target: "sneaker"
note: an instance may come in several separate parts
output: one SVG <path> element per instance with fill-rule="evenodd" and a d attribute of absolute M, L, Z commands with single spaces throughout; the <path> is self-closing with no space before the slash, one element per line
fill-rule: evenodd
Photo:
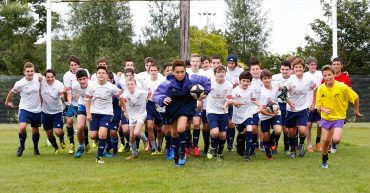
<path fill-rule="evenodd" d="M 157 150 L 157 155 L 162 155 L 163 154 L 162 149 L 158 147 Z"/>
<path fill-rule="evenodd" d="M 111 153 L 105 152 L 104 154 L 103 152 L 103 157 L 110 158 L 114 157 L 113 156 Z"/>
<path fill-rule="evenodd" d="M 274 145 L 271 147 L 271 151 L 273 155 L 275 155 L 279 152 L 277 152 L 277 147 L 278 146 Z"/>
<path fill-rule="evenodd" d="M 100 157 L 99 156 L 96 160 L 97 163 L 101 164 L 105 164 L 105 161 Z"/>
<path fill-rule="evenodd" d="M 308 145 L 308 152 L 312 153 L 313 152 L 314 152 L 312 145 Z"/>
<path fill-rule="evenodd" d="M 130 147 L 129 143 L 126 143 L 124 148 L 124 152 L 129 152 L 130 151 Z"/>
<path fill-rule="evenodd" d="M 74 144 L 71 143 L 69 149 L 68 153 L 71 154 L 73 154 L 75 152 L 75 148 Z"/>
<path fill-rule="evenodd" d="M 233 151 L 233 146 L 231 145 L 230 147 L 228 144 L 227 149 L 230 153 L 231 152 Z"/>
<path fill-rule="evenodd" d="M 186 156 L 181 159 L 180 157 L 178 163 L 180 166 L 185 165 L 186 161 Z"/>
<path fill-rule="evenodd" d="M 263 145 L 261 148 L 260 146 L 260 151 L 263 152 L 265 152 L 265 147 Z"/>
<path fill-rule="evenodd" d="M 185 149 L 185 154 L 188 158 L 190 155 L 190 150 L 187 146 Z"/>
<path fill-rule="evenodd" d="M 302 157 L 305 155 L 305 149 L 304 145 L 300 145 L 298 146 L 299 152 L 299 156 Z"/>
<path fill-rule="evenodd" d="M 212 159 L 213 158 L 215 153 L 215 149 L 213 148 L 209 148 L 207 155 L 208 160 L 209 159 Z"/>
<path fill-rule="evenodd" d="M 296 152 L 290 152 L 289 158 L 293 159 L 296 158 Z"/>
<path fill-rule="evenodd" d="M 154 156 L 156 156 L 158 153 L 156 149 L 152 149 L 151 151 L 151 155 Z"/>
<path fill-rule="evenodd" d="M 82 145 L 81 148 L 80 146 L 74 156 L 74 158 L 80 158 L 84 152 L 84 148 Z"/>
<path fill-rule="evenodd" d="M 19 157 L 21 157 L 23 153 L 23 151 L 26 149 L 22 146 L 19 146 L 17 152 L 16 156 Z"/>
<path fill-rule="evenodd" d="M 130 155 L 130 156 L 125 159 L 128 160 L 133 160 L 138 158 L 138 156 L 136 155 Z"/>
<path fill-rule="evenodd" d="M 85 145 L 86 153 L 91 153 L 91 151 L 90 144 L 86 144 L 88 145 Z"/>
<path fill-rule="evenodd" d="M 144 151 L 147 152 L 148 152 L 150 148 L 150 144 L 148 139 L 145 144 L 145 146 Z"/>
<path fill-rule="evenodd" d="M 217 154 L 216 160 L 218 161 L 222 161 L 223 159 L 223 155 L 221 154 Z"/>
<path fill-rule="evenodd" d="M 319 143 L 316 144 L 317 151 L 321 152 L 322 151 L 321 144 Z"/>
<path fill-rule="evenodd" d="M 337 149 L 332 147 L 329 152 L 329 153 L 333 154 L 336 153 Z"/>
<path fill-rule="evenodd" d="M 92 148 L 97 148 L 98 146 L 97 142 L 98 141 L 94 140 L 93 139 Z"/>
<path fill-rule="evenodd" d="M 274 158 L 270 155 L 271 156 L 266 156 L 266 159 L 270 161 L 274 160 L 272 159 Z"/>
<path fill-rule="evenodd" d="M 237 143 L 236 147 L 237 151 L 237 153 L 239 156 L 243 156 L 244 155 L 244 151 L 242 147 L 241 148 L 242 144 L 238 143 Z"/>
<path fill-rule="evenodd" d="M 254 157 L 254 158 L 258 157 L 256 155 L 256 152 L 250 152 L 250 154 L 249 155 Z"/>
<path fill-rule="evenodd" d="M 38 148 L 34 148 L 34 155 L 40 155 L 39 149 Z"/>
<path fill-rule="evenodd" d="M 196 157 L 200 156 L 200 152 L 199 147 L 194 147 L 193 152 L 195 157 Z"/>
<path fill-rule="evenodd" d="M 171 159 L 174 159 L 174 149 L 171 148 Z"/>
<path fill-rule="evenodd" d="M 328 169 L 328 164 L 326 162 L 322 162 L 321 167 L 321 168 Z"/>
<path fill-rule="evenodd" d="M 66 149 L 66 145 L 64 141 L 62 141 L 60 142 L 60 146 L 62 149 Z"/>
<path fill-rule="evenodd" d="M 172 153 L 171 149 L 166 149 L 166 160 L 171 160 L 172 158 Z"/>
<path fill-rule="evenodd" d="M 118 151 L 119 153 L 123 153 L 124 149 L 124 148 L 123 144 L 120 144 L 119 147 Z"/>
<path fill-rule="evenodd" d="M 55 153 L 54 151 L 55 155 L 59 155 L 60 153 L 59 149 L 55 149 Z"/>
<path fill-rule="evenodd" d="M 290 151 L 289 150 L 285 150 L 284 153 L 285 156 L 290 156 Z"/>
<path fill-rule="evenodd" d="M 247 153 L 245 153 L 244 158 L 244 160 L 249 162 L 250 160 L 250 155 Z"/>

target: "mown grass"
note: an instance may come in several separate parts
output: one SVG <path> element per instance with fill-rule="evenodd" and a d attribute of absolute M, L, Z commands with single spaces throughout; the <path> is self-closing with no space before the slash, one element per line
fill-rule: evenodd
<path fill-rule="evenodd" d="M 234 152 L 224 152 L 224 161 L 209 160 L 203 157 L 199 158 L 191 157 L 183 168 L 174 168 L 172 161 L 166 161 L 164 155 L 153 157 L 141 150 L 139 159 L 128 161 L 123 159 L 130 154 L 124 153 L 114 158 L 106 159 L 106 164 L 99 164 L 95 162 L 96 149 L 90 154 L 86 154 L 80 159 L 76 159 L 67 152 L 63 152 L 59 155 L 54 155 L 53 148 L 46 146 L 46 139 L 43 130 L 40 142 L 41 156 L 33 156 L 31 135 L 29 129 L 24 155 L 20 158 L 15 156 L 18 140 L 17 125 L 0 125 L 0 192 L 83 192 L 231 192 L 370 192 L 370 170 L 368 165 L 370 161 L 370 128 L 368 124 L 347 124 L 344 133 L 342 142 L 337 153 L 329 156 L 329 169 L 325 170 L 320 168 L 321 156 L 319 152 L 309 153 L 303 158 L 298 158 L 291 160 L 283 156 L 281 149 L 273 161 L 267 161 L 262 153 L 258 151 L 257 158 L 247 163 Z"/>

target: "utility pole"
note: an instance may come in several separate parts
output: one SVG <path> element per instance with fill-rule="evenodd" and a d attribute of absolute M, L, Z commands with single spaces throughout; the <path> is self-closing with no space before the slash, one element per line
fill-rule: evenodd
<path fill-rule="evenodd" d="M 51 46 L 51 24 L 52 26 L 51 21 L 52 17 L 51 12 L 52 4 L 51 0 L 47 0 L 46 2 L 47 16 L 47 25 L 46 42 L 46 69 L 50 69 L 52 68 L 51 59 L 52 54 L 51 51 L 52 51 Z"/>
<path fill-rule="evenodd" d="M 190 0 L 181 0 L 180 3 L 180 58 L 184 60 L 185 60 L 189 58 L 189 35 L 190 15 Z"/>
<path fill-rule="evenodd" d="M 333 58 L 338 57 L 337 48 L 337 0 L 333 0 L 332 9 L 332 41 L 332 59 L 335 59 Z"/>

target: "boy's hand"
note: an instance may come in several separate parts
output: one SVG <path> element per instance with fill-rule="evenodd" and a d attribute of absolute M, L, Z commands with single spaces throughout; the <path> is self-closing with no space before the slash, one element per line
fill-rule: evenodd
<path fill-rule="evenodd" d="M 323 107 L 321 109 L 322 113 L 323 111 L 325 115 L 329 115 L 330 113 L 330 109 L 327 109 Z"/>
<path fill-rule="evenodd" d="M 198 101 L 202 101 L 208 96 L 206 94 L 202 93 L 199 98 Z"/>
<path fill-rule="evenodd" d="M 358 118 L 362 117 L 364 115 L 359 112 L 354 112 L 355 117 Z"/>
<path fill-rule="evenodd" d="M 170 97 L 166 97 L 164 100 L 163 104 L 168 105 L 172 102 L 171 98 Z"/>
<path fill-rule="evenodd" d="M 241 103 L 237 101 L 235 101 L 234 100 L 233 105 L 238 108 L 241 106 Z"/>
<path fill-rule="evenodd" d="M 127 120 L 130 119 L 128 117 L 128 113 L 126 112 L 124 112 L 124 115 Z"/>
<path fill-rule="evenodd" d="M 11 108 L 14 108 L 14 104 L 12 102 L 8 102 L 6 103 L 5 104 L 5 105 Z"/>
<path fill-rule="evenodd" d="M 92 117 L 91 113 L 87 113 L 86 119 L 89 121 L 93 120 L 92 119 Z"/>

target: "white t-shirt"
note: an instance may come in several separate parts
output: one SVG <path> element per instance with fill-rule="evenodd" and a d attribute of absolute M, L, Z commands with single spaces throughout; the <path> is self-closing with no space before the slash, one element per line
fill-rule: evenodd
<path fill-rule="evenodd" d="M 127 112 L 129 117 L 129 123 L 130 121 L 131 120 L 136 120 L 145 119 L 147 115 L 146 108 L 146 104 L 148 92 L 143 90 L 137 89 L 135 89 L 135 91 L 132 95 L 127 89 L 123 94 L 123 98 L 125 99 L 126 103 Z"/>
<path fill-rule="evenodd" d="M 263 86 L 263 84 L 261 80 L 259 79 L 257 79 L 253 78 L 251 82 L 251 87 L 253 90 L 255 94 L 257 101 L 261 100 L 260 99 L 261 90 Z M 258 112 L 258 108 L 256 105 L 255 108 L 253 112 L 254 114 Z"/>
<path fill-rule="evenodd" d="M 285 84 L 288 90 L 288 97 L 295 106 L 295 110 L 293 111 L 290 107 L 290 105 L 287 105 L 287 111 L 296 112 L 309 108 L 312 103 L 312 99 L 310 102 L 309 97 L 309 91 L 315 90 L 317 86 L 314 80 L 307 76 L 308 75 L 303 75 L 303 79 L 299 79 L 294 75 L 292 75 Z"/>
<path fill-rule="evenodd" d="M 66 72 L 63 77 L 63 83 L 65 87 L 69 90 L 72 88 L 73 81 L 76 81 L 77 79 L 76 74 L 72 73 L 70 70 Z M 72 104 L 73 106 L 77 106 L 77 101 L 74 96 L 73 98 L 72 96 Z M 88 70 L 84 69 L 87 73 L 88 77 L 90 77 Z M 83 68 L 79 69 L 80 70 Z"/>
<path fill-rule="evenodd" d="M 225 79 L 231 83 L 234 84 L 239 83 L 239 76 L 244 70 L 242 68 L 236 67 L 232 71 L 227 68 L 226 77 Z"/>
<path fill-rule="evenodd" d="M 315 73 L 312 73 L 308 71 L 309 72 L 305 72 L 304 75 L 309 77 L 315 81 L 317 88 L 320 85 L 323 78 L 322 73 L 321 71 L 315 71 Z M 314 91 L 313 90 L 309 92 L 309 99 L 312 103 Z"/>
<path fill-rule="evenodd" d="M 192 74 L 202 75 L 203 73 L 203 69 L 198 69 L 200 70 L 196 73 L 192 71 L 192 68 L 187 68 L 186 71 L 190 77 Z"/>
<path fill-rule="evenodd" d="M 255 105 L 256 99 L 255 94 L 252 88 L 248 87 L 247 89 L 243 89 L 239 86 L 238 86 L 233 89 L 232 94 L 233 99 L 241 103 L 241 107 L 237 107 L 233 106 L 233 112 L 232 121 L 236 124 L 242 124 L 245 120 L 249 118 L 253 118 L 254 111 L 256 104 Z"/>
<path fill-rule="evenodd" d="M 63 111 L 63 107 L 61 99 L 62 95 L 63 97 L 64 85 L 59 80 L 55 80 L 53 84 L 49 85 L 46 80 L 44 76 L 41 82 L 41 86 L 42 106 L 42 112 L 46 113 L 47 114 L 55 114 L 60 113 Z"/>
<path fill-rule="evenodd" d="M 148 89 L 148 85 L 147 85 L 149 78 L 150 80 L 150 75 L 147 71 L 143 71 L 145 72 L 142 72 L 135 76 L 135 80 L 136 80 L 137 87 L 136 87 L 137 89 L 146 90 L 147 87 Z M 158 73 L 158 79 L 161 79 L 165 77 L 162 74 Z"/>
<path fill-rule="evenodd" d="M 119 78 L 116 74 L 117 73 L 113 73 L 114 77 L 115 84 L 118 85 L 120 79 Z M 96 81 L 97 83 L 97 79 L 96 74 L 95 72 L 91 77 L 90 79 L 93 81 Z"/>
<path fill-rule="evenodd" d="M 202 75 L 206 77 L 210 80 L 213 80 L 215 78 L 214 73 L 214 72 L 211 68 L 207 70 L 203 70 L 201 74 L 199 75 Z M 209 97 L 206 97 L 203 101 L 202 109 L 205 110 L 206 110 L 207 98 Z"/>
<path fill-rule="evenodd" d="M 270 90 L 264 87 L 261 90 L 260 101 L 259 101 L 261 105 L 266 106 L 270 100 L 271 101 L 277 103 L 278 103 L 278 98 L 277 98 L 279 94 L 279 88 L 277 84 L 272 84 L 272 89 Z M 259 117 L 261 121 L 267 120 L 271 118 L 272 118 L 272 116 L 261 114 L 263 113 L 259 113 Z M 278 115 L 281 115 L 281 112 L 279 112 Z"/>
<path fill-rule="evenodd" d="M 276 74 L 272 76 L 272 84 L 274 84 L 280 87 L 283 87 L 285 83 L 289 78 L 285 79 L 285 77 L 284 79 L 281 73 L 277 74 Z M 279 97 L 278 101 L 279 103 L 283 103 L 283 102 Z M 278 91 L 278 95 L 282 94 L 281 93 L 281 91 Z M 286 103 L 285 101 L 284 103 Z"/>
<path fill-rule="evenodd" d="M 122 98 L 122 90 L 117 87 L 117 86 L 112 84 L 109 82 L 105 83 L 107 84 L 101 85 L 98 84 L 94 85 L 88 85 L 87 89 L 86 90 L 84 99 L 87 100 L 91 100 L 91 103 L 90 112 L 95 114 L 112 115 L 113 115 L 112 95 L 113 96 L 115 95 L 118 99 Z"/>
<path fill-rule="evenodd" d="M 16 93 L 20 93 L 20 98 L 19 109 L 21 109 L 34 113 L 40 113 L 41 111 L 41 102 L 39 92 L 40 87 L 40 83 L 37 75 L 34 75 L 32 80 L 31 81 L 27 81 L 25 77 L 20 80 L 16 82 L 12 90 L 12 92 Z"/>
<path fill-rule="evenodd" d="M 78 105 L 85 105 L 85 102 L 84 97 L 86 92 L 86 88 L 81 88 L 80 83 L 79 85 L 78 81 L 74 81 L 72 85 L 71 93 L 77 93 L 75 94 L 78 99 L 77 100 Z M 94 86 L 98 84 L 94 81 L 88 80 L 88 86 Z"/>
<path fill-rule="evenodd" d="M 232 95 L 232 92 L 233 86 L 230 82 L 226 81 L 224 83 L 220 84 L 215 81 L 216 80 L 211 80 L 211 90 L 207 97 L 207 105 L 206 103 L 207 114 L 213 113 L 214 114 L 224 114 L 228 111 L 224 112 L 223 107 L 227 99 L 227 97 Z"/>

